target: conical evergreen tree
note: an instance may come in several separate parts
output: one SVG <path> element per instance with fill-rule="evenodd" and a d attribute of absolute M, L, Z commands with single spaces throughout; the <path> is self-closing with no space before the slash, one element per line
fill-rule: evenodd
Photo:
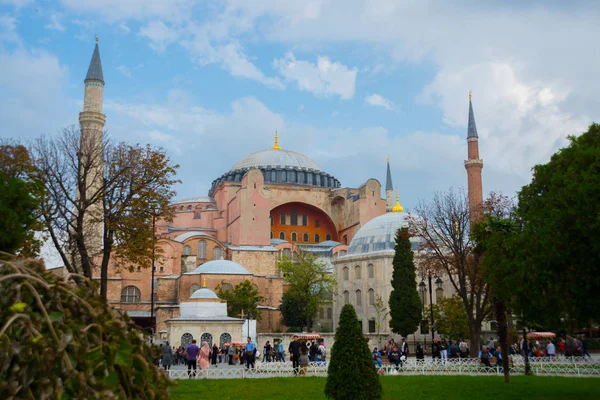
<path fill-rule="evenodd" d="M 417 289 L 415 268 L 412 249 L 407 228 L 402 228 L 398 230 L 396 237 L 395 254 L 393 261 L 392 291 L 389 298 L 390 318 L 389 324 L 392 331 L 403 336 L 406 336 L 415 332 L 420 324 L 422 316 L 422 306 Z"/>
<path fill-rule="evenodd" d="M 346 304 L 342 309 L 338 326 L 335 336 L 335 342 L 332 348 L 328 371 L 328 375 L 325 391 L 326 398 L 337 400 L 347 399 L 358 400 L 366 399 L 373 400 L 382 398 L 382 388 L 372 356 L 352 305 Z"/>

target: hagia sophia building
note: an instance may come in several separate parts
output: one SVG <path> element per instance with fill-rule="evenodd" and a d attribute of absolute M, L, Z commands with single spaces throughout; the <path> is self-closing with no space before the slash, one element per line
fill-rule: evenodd
<path fill-rule="evenodd" d="M 407 224 L 406 215 L 394 191 L 388 158 L 384 199 L 380 181 L 373 177 L 357 188 L 342 187 L 341 182 L 305 155 L 283 148 L 275 134 L 274 142 L 265 149 L 246 156 L 231 167 L 223 166 L 223 174 L 214 180 L 207 195 L 175 201 L 172 205 L 175 212 L 172 222 L 160 222 L 162 255 L 156 260 L 154 282 L 149 266 L 134 266 L 132 270 L 108 268 L 108 302 L 124 312 L 148 330 L 152 325 L 151 316 L 155 318 L 155 332 L 175 345 L 184 344 L 193 338 L 223 343 L 228 340 L 240 340 L 242 324 L 246 321 L 239 315 L 226 315 L 222 302 L 213 291 L 218 284 L 228 290 L 247 279 L 253 284 L 265 300 L 259 306 L 262 316 L 255 328 L 260 333 L 286 332 L 278 308 L 287 285 L 277 271 L 277 261 L 284 255 L 291 256 L 300 251 L 313 252 L 328 264 L 338 283 L 337 297 L 320 309 L 313 327 L 330 332 L 335 329 L 341 308 L 346 303 L 354 304 L 365 333 L 374 333 L 374 302 L 377 297 L 389 298 L 396 229 Z M 84 111 L 80 114 L 81 136 L 102 132 L 105 119 L 102 109 L 104 82 L 97 41 L 85 81 Z M 482 201 L 481 170 L 483 164 L 478 155 L 478 141 L 472 106 L 469 99 L 468 160 L 464 162 L 468 172 L 469 196 L 471 205 Z M 447 296 L 454 290 L 441 278 L 438 287 Z M 205 310 L 192 315 L 183 310 Z M 389 333 L 387 321 L 383 329 Z M 151 312 L 152 294 L 154 307 Z"/>

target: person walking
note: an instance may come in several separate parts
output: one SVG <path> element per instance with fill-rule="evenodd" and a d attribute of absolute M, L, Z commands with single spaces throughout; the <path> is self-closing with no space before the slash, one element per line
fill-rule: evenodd
<path fill-rule="evenodd" d="M 233 345 L 230 344 L 227 351 L 228 357 L 228 361 L 229 365 L 233 365 L 235 349 Z"/>
<path fill-rule="evenodd" d="M 300 368 L 299 375 L 302 376 L 306 376 L 308 368 L 310 362 L 309 355 L 309 350 L 306 344 L 306 342 L 302 342 L 300 346 L 300 353 L 299 360 Z"/>
<path fill-rule="evenodd" d="M 255 358 L 256 348 L 255 344 L 251 341 L 251 337 L 247 337 L 247 343 L 245 348 L 245 352 L 246 364 L 247 369 L 254 369 L 255 367 Z"/>
<path fill-rule="evenodd" d="M 325 365 L 326 361 L 326 350 L 324 341 L 321 341 L 321 342 L 318 348 L 318 353 L 319 361 L 323 362 Z"/>
<path fill-rule="evenodd" d="M 419 363 L 423 363 L 424 357 L 424 349 L 420 342 L 417 342 L 416 347 L 416 354 L 417 362 Z"/>
<path fill-rule="evenodd" d="M 288 350 L 290 354 L 290 358 L 292 361 L 294 372 L 296 375 L 298 372 L 300 353 L 300 343 L 297 339 L 293 339 L 288 348 Z"/>
<path fill-rule="evenodd" d="M 219 349 L 216 344 L 213 344 L 211 355 L 211 364 L 215 366 L 216 367 L 218 367 L 217 363 L 217 359 L 219 355 Z"/>
<path fill-rule="evenodd" d="M 318 345 L 317 346 L 316 342 L 312 342 L 309 349 L 310 361 L 313 362 L 317 361 Z"/>
<path fill-rule="evenodd" d="M 192 344 L 188 346 L 184 353 L 186 360 L 188 368 L 188 377 L 191 378 L 192 376 L 192 368 L 195 376 L 197 373 L 197 358 L 199 354 L 199 348 L 196 344 L 196 340 L 192 340 Z"/>
<path fill-rule="evenodd" d="M 282 341 L 280 341 L 277 346 L 277 352 L 278 360 L 281 362 L 285 362 L 285 357 L 284 346 Z"/>
<path fill-rule="evenodd" d="M 172 365 L 173 363 L 173 353 L 168 341 L 166 343 L 163 347 L 162 360 L 162 364 L 165 370 L 168 371 Z"/>
<path fill-rule="evenodd" d="M 439 359 L 441 358 L 441 351 L 438 337 L 433 340 L 432 347 L 432 359 L 435 360 L 436 358 Z"/>
<path fill-rule="evenodd" d="M 442 338 L 440 346 L 440 350 L 441 358 L 442 362 L 446 362 L 448 358 L 448 345 L 445 338 Z"/>
<path fill-rule="evenodd" d="M 206 370 L 209 368 L 209 364 L 210 348 L 207 342 L 203 342 L 202 345 L 201 349 L 200 349 L 198 358 L 199 364 L 199 368 L 202 370 Z"/>

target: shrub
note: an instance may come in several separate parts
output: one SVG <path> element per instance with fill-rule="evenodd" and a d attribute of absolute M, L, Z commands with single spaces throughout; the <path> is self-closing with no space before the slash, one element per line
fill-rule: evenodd
<path fill-rule="evenodd" d="M 373 400 L 382 398 L 382 388 L 373 359 L 365 338 L 358 322 L 353 305 L 347 304 L 342 308 L 338 327 L 336 331 L 334 344 L 331 351 L 331 358 L 328 369 L 328 375 L 325 390 L 326 397 L 334 400 L 345 399 L 359 400 L 366 399 Z"/>
<path fill-rule="evenodd" d="M 45 270 L 40 262 L 0 261 L 0 369 L 0 398 L 26 399 L 168 399 L 171 380 L 152 363 L 151 349 L 147 344 L 142 333 L 129 318 L 112 309 L 98 295 L 91 295 L 94 289 L 63 280 Z"/>

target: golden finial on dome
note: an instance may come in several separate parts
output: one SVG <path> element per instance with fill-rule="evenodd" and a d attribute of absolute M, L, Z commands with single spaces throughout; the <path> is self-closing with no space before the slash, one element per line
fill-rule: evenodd
<path fill-rule="evenodd" d="M 99 38 L 97 34 L 95 37 L 95 42 L 98 43 L 99 42 Z"/>
<path fill-rule="evenodd" d="M 473 101 L 472 100 L 472 93 L 473 92 L 469 91 L 469 102 Z"/>
<path fill-rule="evenodd" d="M 278 141 L 278 133 L 276 130 L 275 141 L 275 142 L 272 148 L 274 150 L 279 150 L 280 148 Z"/>
<path fill-rule="evenodd" d="M 401 205 L 399 201 L 399 197 L 398 192 L 397 190 L 396 197 L 396 203 L 392 210 L 394 212 L 404 212 L 404 208 Z"/>
<path fill-rule="evenodd" d="M 206 282 L 206 277 L 204 277 L 203 280 L 203 288 L 206 288 L 207 287 Z"/>

